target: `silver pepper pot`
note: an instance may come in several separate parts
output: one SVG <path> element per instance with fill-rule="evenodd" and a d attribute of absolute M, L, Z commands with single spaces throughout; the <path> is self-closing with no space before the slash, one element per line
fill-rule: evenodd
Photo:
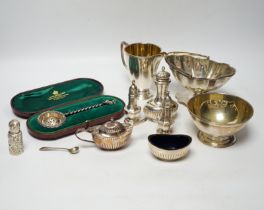
<path fill-rule="evenodd" d="M 145 115 L 148 120 L 155 122 L 157 122 L 160 118 L 162 114 L 164 107 L 163 105 L 166 95 L 168 91 L 168 87 L 171 81 L 170 78 L 170 73 L 166 71 L 165 72 L 165 67 L 162 67 L 162 71 L 161 71 L 154 76 L 155 83 L 157 91 L 156 96 L 154 99 L 149 100 L 143 110 Z M 178 107 L 177 103 L 170 99 L 171 100 L 170 104 L 170 108 L 172 113 L 172 117 L 175 117 Z"/>
<path fill-rule="evenodd" d="M 125 117 L 125 121 L 126 123 L 130 123 L 134 125 L 135 125 L 145 120 L 140 117 L 141 107 L 137 105 L 138 95 L 138 91 L 137 87 L 135 83 L 135 79 L 134 81 L 133 79 L 132 84 L 129 89 L 128 100 L 128 104 L 126 108 L 125 108 L 127 115 L 126 119 Z"/>
<path fill-rule="evenodd" d="M 167 134 L 172 133 L 172 131 L 171 127 L 175 120 L 175 118 L 171 115 L 173 114 L 171 106 L 171 97 L 169 96 L 169 92 L 167 92 L 166 95 L 166 97 L 163 104 L 163 108 L 161 116 L 159 120 L 158 119 L 158 124 L 157 133 L 163 134 Z"/>

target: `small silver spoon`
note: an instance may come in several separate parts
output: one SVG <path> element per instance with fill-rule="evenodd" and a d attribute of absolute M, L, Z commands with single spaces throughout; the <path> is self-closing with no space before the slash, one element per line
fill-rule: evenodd
<path fill-rule="evenodd" d="M 38 150 L 43 151 L 58 151 L 62 150 L 66 151 L 65 150 L 72 154 L 77 154 L 79 152 L 79 148 L 77 145 L 76 147 L 70 148 L 66 148 L 52 147 L 42 147 Z"/>

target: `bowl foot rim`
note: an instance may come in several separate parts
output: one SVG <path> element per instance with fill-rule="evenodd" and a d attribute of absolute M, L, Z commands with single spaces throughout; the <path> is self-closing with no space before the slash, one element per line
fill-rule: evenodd
<path fill-rule="evenodd" d="M 197 134 L 199 140 L 203 143 L 210 146 L 217 148 L 224 148 L 234 145 L 236 141 L 236 137 L 233 135 L 222 137 L 215 137 L 205 133 L 199 130 Z"/>

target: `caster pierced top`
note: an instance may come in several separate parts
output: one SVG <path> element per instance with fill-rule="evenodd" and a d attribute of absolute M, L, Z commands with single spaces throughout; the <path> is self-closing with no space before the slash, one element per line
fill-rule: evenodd
<path fill-rule="evenodd" d="M 162 70 L 163 71 L 158 72 L 156 75 L 155 80 L 159 82 L 160 80 L 161 82 L 164 81 L 170 82 L 170 73 L 166 71 L 165 72 L 165 68 L 163 65 Z"/>
<path fill-rule="evenodd" d="M 17 120 L 11 120 L 9 123 L 9 129 L 10 133 L 15 133 L 13 134 L 18 133 L 19 133 L 20 129 L 20 122 Z"/>

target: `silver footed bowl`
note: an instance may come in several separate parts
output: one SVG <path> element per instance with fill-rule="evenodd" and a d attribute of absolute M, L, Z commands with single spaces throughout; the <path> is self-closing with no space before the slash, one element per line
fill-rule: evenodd
<path fill-rule="evenodd" d="M 244 127 L 246 123 L 253 115 L 253 108 L 248 102 L 241 98 L 236 96 L 224 94 L 214 93 L 207 93 L 194 96 L 194 97 L 189 100 L 187 105 L 189 112 L 191 115 L 194 123 L 199 130 L 198 135 L 199 140 L 208 145 L 221 148 L 230 146 L 236 142 L 236 139 L 234 135 L 236 133 Z"/>
<path fill-rule="evenodd" d="M 235 69 L 229 65 L 224 63 L 219 63 L 210 59 L 209 56 L 202 55 L 194 53 L 184 52 L 170 52 L 165 56 L 165 60 L 169 66 L 175 78 L 177 78 L 184 87 L 191 90 L 195 95 L 203 93 L 220 88 L 222 86 L 235 74 Z"/>

